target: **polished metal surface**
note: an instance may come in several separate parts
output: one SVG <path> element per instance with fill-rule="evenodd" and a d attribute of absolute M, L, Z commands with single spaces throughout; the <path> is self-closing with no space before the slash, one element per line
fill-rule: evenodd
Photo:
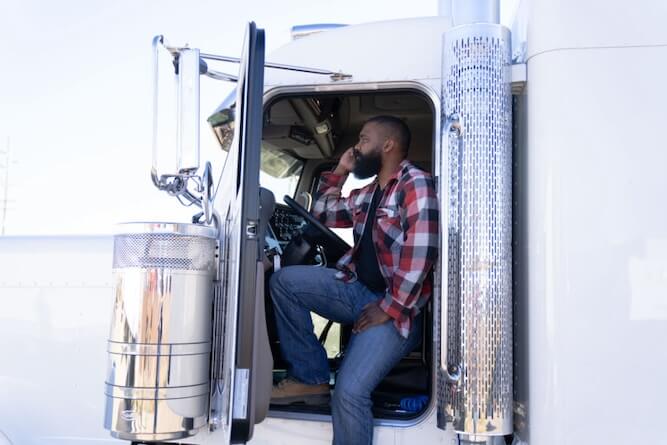
<path fill-rule="evenodd" d="M 147 399 L 106 397 L 105 414 L 105 428 L 110 430 L 112 436 L 121 439 L 131 441 L 157 441 L 181 439 L 195 434 L 206 422 L 206 411 L 208 396 L 205 394 L 198 397 L 191 397 L 180 399 L 163 399 L 153 398 Z"/>
<path fill-rule="evenodd" d="M 184 48 L 179 51 L 177 76 L 178 82 L 177 115 L 178 115 L 176 132 L 177 142 L 177 162 L 179 174 L 194 174 L 200 166 L 200 63 L 199 49 L 194 48 Z"/>
<path fill-rule="evenodd" d="M 151 441 L 177 439 L 189 436 L 205 425 L 208 413 L 213 283 L 216 273 L 215 255 L 217 242 L 214 229 L 194 225 L 165 223 L 132 223 L 118 226 L 114 242 L 113 272 L 114 302 L 108 345 L 105 426 L 113 436 L 127 440 L 147 440 Z"/>
<path fill-rule="evenodd" d="M 226 419 L 226 415 L 229 409 L 229 398 L 224 396 L 230 391 L 229 379 L 225 378 L 225 362 L 224 358 L 228 345 L 225 334 L 227 307 L 227 299 L 223 298 L 223 292 L 222 285 L 219 281 L 214 284 L 213 319 L 213 330 L 212 337 L 213 345 L 210 372 L 210 386 L 209 419 L 210 429 L 213 431 L 223 426 Z"/>
<path fill-rule="evenodd" d="M 167 222 L 129 222 L 127 223 L 117 224 L 114 231 L 114 235 L 165 234 L 202 237 L 206 238 L 217 239 L 217 228 L 194 224 Z"/>
<path fill-rule="evenodd" d="M 207 67 L 196 48 L 169 46 L 163 35 L 154 36 L 152 43 L 153 57 L 153 129 L 151 179 L 155 187 L 175 197 L 184 206 L 196 205 L 206 211 L 206 184 L 210 181 L 212 187 L 211 177 L 206 177 L 197 174 L 200 161 L 200 76 L 208 74 L 214 77 L 226 77 L 224 73 L 212 72 L 207 74 Z M 173 81 L 177 83 L 177 95 L 173 94 Z"/>
<path fill-rule="evenodd" d="M 439 317 L 436 317 L 435 336 L 440 340 L 438 344 L 439 350 L 440 362 L 439 377 L 448 383 L 455 383 L 459 381 L 461 376 L 460 367 L 459 363 L 451 364 L 447 362 L 448 356 L 448 325 L 449 319 L 448 315 L 449 311 L 448 298 L 441 296 L 438 307 L 436 307 Z M 442 134 L 447 143 L 451 143 L 450 138 L 454 137 L 456 145 L 461 149 L 463 144 L 462 131 L 462 124 L 458 114 L 454 113 L 447 117 L 444 125 Z M 447 189 L 447 185 L 444 180 L 440 185 L 441 199 L 445 199 L 450 195 Z M 441 221 L 441 232 L 446 234 L 449 221 L 443 218 Z M 443 257 L 448 259 L 448 246 L 446 241 L 441 247 Z M 441 282 L 444 280 L 440 280 L 440 288 L 442 287 Z"/>
<path fill-rule="evenodd" d="M 458 114 L 462 134 L 443 133 L 443 146 L 448 143 L 447 228 L 447 301 L 442 304 L 443 314 L 441 338 L 443 355 L 438 377 L 438 424 L 442 427 L 450 420 L 458 433 L 480 441 L 486 436 L 499 436 L 512 433 L 512 307 L 511 198 L 512 182 L 510 52 L 510 38 L 508 29 L 492 24 L 476 24 L 457 27 L 445 33 L 443 61 L 443 118 Z M 453 371 L 461 372 L 459 381 L 450 378 Z"/>
<path fill-rule="evenodd" d="M 214 208 L 213 207 L 213 194 L 214 196 L 212 165 L 209 160 L 205 165 L 204 172 L 202 176 L 202 196 L 201 201 L 202 205 L 202 209 L 204 216 L 204 220 L 206 224 L 211 224 L 213 221 Z"/>
<path fill-rule="evenodd" d="M 504 436 L 493 436 L 477 435 L 479 436 L 471 435 L 466 435 L 462 434 L 464 435 L 460 435 L 459 442 L 460 445 L 505 445 L 506 443 Z"/>
<path fill-rule="evenodd" d="M 160 176 L 158 172 L 159 168 L 158 161 L 158 136 L 159 122 L 158 118 L 159 102 L 159 90 L 158 86 L 159 78 L 159 46 L 163 43 L 164 39 L 161 35 L 153 36 L 152 42 L 153 64 L 153 95 L 152 100 L 153 104 L 152 141 L 152 154 L 151 177 L 155 185 L 159 187 L 160 181 Z"/>
<path fill-rule="evenodd" d="M 291 28 L 291 36 L 293 40 L 303 38 L 317 33 L 324 32 L 349 26 L 345 24 L 309 24 L 307 25 L 296 25 Z"/>
<path fill-rule="evenodd" d="M 329 75 L 331 76 L 340 74 L 339 72 L 323 69 L 308 67 L 285 64 L 267 62 L 263 65 L 267 68 L 270 68 L 315 74 Z M 203 59 L 214 60 L 223 62 L 240 63 L 240 58 L 204 53 L 199 54 Z"/>
<path fill-rule="evenodd" d="M 230 82 L 237 82 L 238 80 L 238 76 L 233 74 L 225 73 L 220 71 L 209 69 L 208 68 L 205 74 L 205 75 L 213 79 L 218 80 Z"/>
<path fill-rule="evenodd" d="M 465 25 L 481 23 L 490 24 L 496 24 L 500 23 L 500 0 L 451 0 L 451 13 L 453 26 Z"/>

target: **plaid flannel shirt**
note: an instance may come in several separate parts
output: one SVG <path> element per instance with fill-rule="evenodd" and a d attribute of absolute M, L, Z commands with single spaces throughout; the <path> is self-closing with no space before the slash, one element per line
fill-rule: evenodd
<path fill-rule="evenodd" d="M 433 177 L 404 160 L 386 186 L 376 212 L 376 218 L 372 233 L 380 270 L 387 284 L 386 293 L 379 306 L 394 320 L 394 324 L 402 336 L 407 337 L 412 321 L 431 295 L 433 287 L 432 267 L 438 255 L 438 204 Z M 356 253 L 374 191 L 378 185 L 377 179 L 363 188 L 352 191 L 348 197 L 341 197 L 341 189 L 347 177 L 328 172 L 322 175 L 315 197 L 316 201 L 312 210 L 315 217 L 330 228 L 353 228 L 355 244 L 338 262 L 336 266 L 341 272 L 338 277 L 348 282 L 356 279 Z"/>

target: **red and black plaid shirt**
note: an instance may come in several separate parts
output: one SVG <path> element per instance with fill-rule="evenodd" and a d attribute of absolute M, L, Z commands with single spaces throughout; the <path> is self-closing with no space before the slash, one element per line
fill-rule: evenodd
<path fill-rule="evenodd" d="M 431 295 L 433 286 L 432 269 L 438 253 L 438 202 L 432 176 L 404 160 L 386 186 L 376 212 L 376 218 L 372 233 L 380 270 L 387 284 L 387 291 L 379 306 L 393 319 L 396 327 L 402 336 L 407 337 L 412 321 Z M 316 194 L 316 201 L 312 209 L 314 216 L 329 227 L 342 228 L 353 227 L 355 246 L 338 261 L 337 268 L 343 272 L 338 276 L 347 281 L 356 280 L 354 259 L 365 224 L 368 210 L 375 190 L 378 185 L 377 179 L 363 188 L 352 191 L 348 197 L 341 197 L 341 189 L 347 177 L 328 172 L 322 175 Z"/>

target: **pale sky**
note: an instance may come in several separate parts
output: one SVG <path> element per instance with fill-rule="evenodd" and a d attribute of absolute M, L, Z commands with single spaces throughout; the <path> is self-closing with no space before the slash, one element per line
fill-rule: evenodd
<path fill-rule="evenodd" d="M 174 44 L 187 43 L 206 52 L 239 56 L 246 22 L 253 20 L 266 31 L 268 61 L 272 50 L 289 42 L 292 25 L 319 23 L 357 23 L 409 17 L 438 15 L 438 0 L 339 0 L 333 3 L 308 0 L 235 2 L 219 0 L 172 1 L 108 0 L 1 0 L 0 5 L 0 41 L 2 45 L 0 68 L 0 226 L 6 172 L 4 151 L 9 147 L 8 201 L 5 231 L 6 235 L 83 234 L 112 233 L 114 223 L 126 221 L 157 220 L 189 220 L 195 209 L 182 207 L 175 199 L 155 189 L 150 180 L 152 121 L 152 69 L 151 40 L 154 35 L 163 34 Z M 204 78 L 202 82 L 201 116 L 204 120 L 224 98 L 231 85 Z M 224 158 L 208 131 L 202 131 L 202 161 L 211 160 L 217 176 Z"/>

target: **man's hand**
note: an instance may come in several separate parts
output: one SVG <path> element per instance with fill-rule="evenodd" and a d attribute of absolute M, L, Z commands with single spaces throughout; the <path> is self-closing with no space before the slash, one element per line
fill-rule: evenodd
<path fill-rule="evenodd" d="M 384 312 L 379 306 L 379 301 L 367 304 L 363 309 L 358 319 L 354 324 L 352 332 L 356 334 L 361 332 L 373 326 L 381 324 L 389 320 L 391 317 Z"/>
<path fill-rule="evenodd" d="M 349 147 L 344 153 L 341 157 L 337 166 L 333 173 L 339 175 L 346 175 L 353 170 L 355 164 L 354 147 Z"/>

